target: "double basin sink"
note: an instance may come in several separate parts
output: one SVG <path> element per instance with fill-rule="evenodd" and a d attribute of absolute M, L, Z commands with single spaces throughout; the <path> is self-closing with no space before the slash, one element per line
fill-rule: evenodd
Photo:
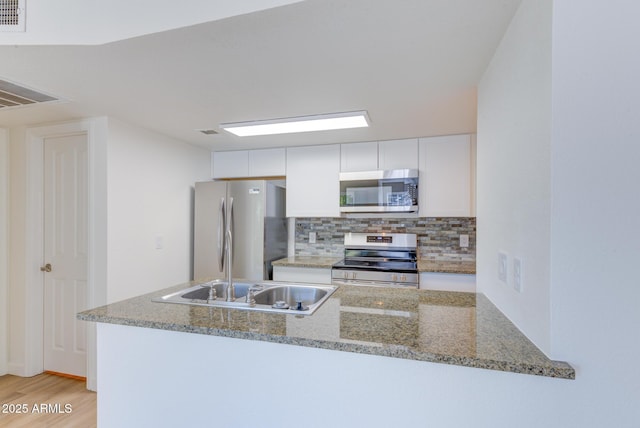
<path fill-rule="evenodd" d="M 252 310 L 301 315 L 311 315 L 326 301 L 337 288 L 336 286 L 312 285 L 301 285 L 282 282 L 265 281 L 259 282 L 238 281 L 233 283 L 235 299 L 226 301 L 227 282 L 219 280 L 207 281 L 151 300 L 156 302 L 171 303 Z M 251 292 L 252 296 L 246 298 Z"/>

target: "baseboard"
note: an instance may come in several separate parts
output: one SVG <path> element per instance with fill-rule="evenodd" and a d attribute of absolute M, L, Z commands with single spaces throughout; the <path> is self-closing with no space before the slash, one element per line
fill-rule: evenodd
<path fill-rule="evenodd" d="M 52 371 L 45 370 L 44 373 L 61 377 L 68 378 L 76 380 L 78 380 L 86 382 L 87 378 L 86 377 L 69 374 Z"/>

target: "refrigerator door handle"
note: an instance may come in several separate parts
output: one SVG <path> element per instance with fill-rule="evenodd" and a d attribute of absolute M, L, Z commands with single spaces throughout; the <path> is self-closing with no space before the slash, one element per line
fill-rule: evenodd
<path fill-rule="evenodd" d="M 230 196 L 229 201 L 229 224 L 228 226 L 231 233 L 231 236 L 235 237 L 234 232 L 234 219 L 233 204 L 234 198 Z M 233 257 L 233 246 L 231 249 L 230 257 L 234 258 Z M 231 261 L 232 260 L 227 260 L 228 266 L 232 266 Z"/>
<path fill-rule="evenodd" d="M 224 269 L 225 241 L 226 239 L 225 235 L 227 223 L 226 219 L 226 215 L 225 198 L 220 198 L 220 214 L 218 217 L 218 254 L 219 270 L 223 271 Z"/>
<path fill-rule="evenodd" d="M 234 232 L 233 227 L 233 198 L 229 198 L 229 229 L 231 232 L 232 237 Z"/>

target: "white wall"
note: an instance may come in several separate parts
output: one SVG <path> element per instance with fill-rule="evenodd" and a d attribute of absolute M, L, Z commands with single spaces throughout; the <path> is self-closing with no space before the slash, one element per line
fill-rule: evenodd
<path fill-rule="evenodd" d="M 477 259 L 477 289 L 488 296 L 539 347 L 548 354 L 550 350 L 550 218 L 551 74 L 551 22 L 552 0 L 524 1 L 514 17 L 479 86 L 477 150 L 477 218 L 478 236 Z M 522 259 L 522 293 L 517 292 L 513 286 L 513 261 L 515 257 Z M 507 284 L 498 279 L 498 251 L 508 254 Z"/>
<path fill-rule="evenodd" d="M 0 128 L 0 376 L 7 373 L 8 344 L 7 333 L 7 325 L 8 317 L 7 312 L 7 308 L 8 265 L 8 207 L 9 159 L 8 132 L 4 129 Z"/>
<path fill-rule="evenodd" d="M 210 179 L 210 155 L 209 151 L 110 118 L 109 123 L 107 175 L 108 203 L 108 244 L 107 299 L 108 303 L 142 294 L 190 280 L 191 266 L 192 189 L 195 182 Z M 162 249 L 156 249 L 157 239 L 162 241 Z"/>
<path fill-rule="evenodd" d="M 637 267 L 640 260 L 640 126 L 640 57 L 639 2 L 630 0 L 596 1 L 575 0 L 554 2 L 553 55 L 552 197 L 551 282 L 552 351 L 554 356 L 576 360 L 583 388 L 593 393 L 577 421 L 594 426 L 640 426 L 640 371 L 637 366 L 640 359 L 640 290 Z"/>
<path fill-rule="evenodd" d="M 25 128 L 11 128 L 9 132 L 9 169 L 10 173 L 9 188 L 9 249 L 8 262 L 10 266 L 7 295 L 7 302 L 11 303 L 7 311 L 8 321 L 8 372 L 15 374 L 23 372 L 25 361 L 26 335 L 24 330 L 26 309 L 26 299 L 24 287 L 27 261 L 26 256 L 26 230 L 27 204 L 26 200 L 27 176 L 27 148 L 25 142 Z"/>
<path fill-rule="evenodd" d="M 93 306 L 188 280 L 190 276 L 191 230 L 190 206 L 192 185 L 195 180 L 208 179 L 210 172 L 209 151 L 129 126 L 114 119 L 95 118 L 45 127 L 52 130 L 78 127 L 89 130 L 89 210 L 90 245 L 89 280 L 93 284 L 88 297 Z M 34 149 L 26 138 L 27 128 L 10 128 L 8 145 L 9 177 L 9 274 L 6 300 L 11 306 L 1 313 L 7 316 L 8 353 L 7 372 L 28 377 L 42 370 L 41 335 L 37 330 L 37 299 L 38 285 L 28 279 L 39 267 L 42 261 L 29 238 L 36 227 L 29 222 L 36 197 L 29 197 L 29 189 L 38 188 L 32 181 L 34 168 L 42 168 L 29 159 Z M 164 234 L 164 250 L 151 250 L 144 240 L 147 228 L 153 229 L 153 234 Z M 92 345 L 95 338 L 89 330 L 88 383 L 95 389 L 95 362 Z M 0 342 L 2 333 L 2 323 L 0 319 Z M 141 182 L 145 187 L 145 192 L 140 190 Z M 155 248 L 155 236 L 150 248 Z M 0 267 L 3 262 L 0 247 Z M 0 298 L 3 284 L 0 278 Z M 0 374 L 2 369 L 2 360 L 0 356 Z"/>
<path fill-rule="evenodd" d="M 535 393 L 514 384 L 493 387 L 485 384 L 487 395 L 510 391 L 512 396 L 500 398 L 503 408 L 536 406 L 540 413 L 538 420 L 524 418 L 517 426 L 588 427 L 637 427 L 640 415 L 637 404 L 640 385 L 638 327 L 640 323 L 640 293 L 635 266 L 640 258 L 640 234 L 638 226 L 640 162 L 640 87 L 636 79 L 640 72 L 639 45 L 640 35 L 636 18 L 640 13 L 640 3 L 631 1 L 566 0 L 556 1 L 524 0 L 480 86 L 478 136 L 478 288 L 491 296 L 492 300 L 553 358 L 569 361 L 576 369 L 576 380 L 561 386 L 550 386 Z M 513 255 L 522 248 L 525 252 L 525 293 L 518 295 L 496 283 L 496 250 L 503 249 Z M 531 186 L 533 190 L 508 192 L 499 183 Z M 518 220 L 501 219 L 490 204 Z M 509 151 L 508 143 L 527 154 L 527 159 Z M 551 72 L 550 86 L 535 78 L 540 72 L 545 80 Z M 521 212 L 526 204 L 541 219 Z M 549 33 L 552 37 L 551 63 L 547 59 Z M 518 90 L 518 81 L 531 86 L 531 91 Z M 539 265 L 528 261 L 539 251 Z M 533 287 L 541 287 L 536 296 L 526 291 Z M 528 145 L 541 149 L 535 153 Z M 530 275 L 540 275 L 539 282 Z"/>

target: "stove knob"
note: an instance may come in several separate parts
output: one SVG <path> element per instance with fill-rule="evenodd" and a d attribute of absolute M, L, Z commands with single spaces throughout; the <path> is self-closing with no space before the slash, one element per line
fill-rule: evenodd
<path fill-rule="evenodd" d="M 391 279 L 391 280 L 395 282 L 396 280 L 397 282 L 397 276 L 396 274 L 392 274 Z"/>
<path fill-rule="evenodd" d="M 356 272 L 353 272 L 352 275 L 352 279 L 356 279 Z"/>
<path fill-rule="evenodd" d="M 405 276 L 404 274 L 400 276 L 400 280 L 402 281 L 406 281 L 407 279 L 406 274 Z"/>
<path fill-rule="evenodd" d="M 344 279 L 348 279 L 348 272 L 345 272 L 343 273 Z"/>

